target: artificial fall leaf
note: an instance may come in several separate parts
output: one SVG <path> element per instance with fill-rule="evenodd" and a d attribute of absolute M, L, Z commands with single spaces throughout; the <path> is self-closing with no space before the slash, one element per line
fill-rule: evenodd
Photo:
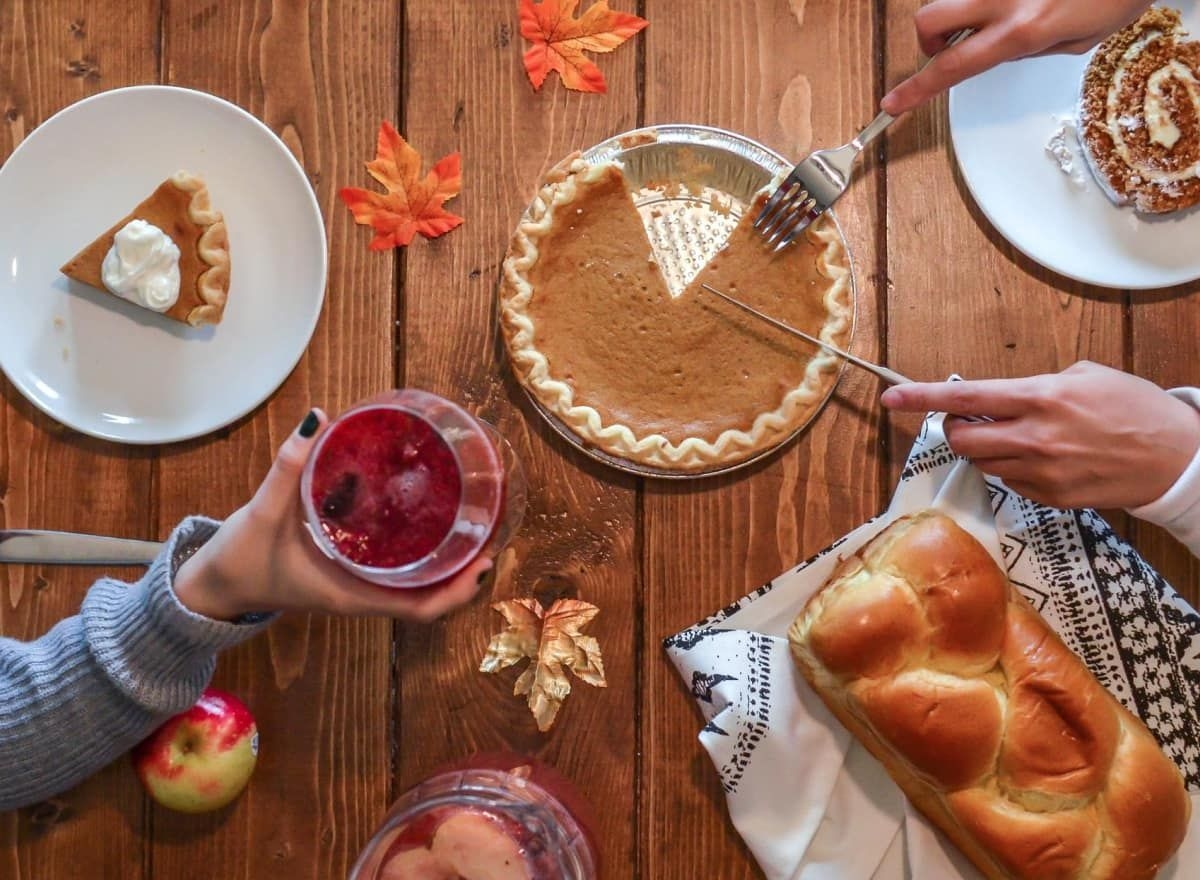
<path fill-rule="evenodd" d="M 606 93 L 606 82 L 600 69 L 584 55 L 585 51 L 600 53 L 610 52 L 647 26 L 647 21 L 633 14 L 611 10 L 605 0 L 594 2 L 579 19 L 573 16 L 580 0 L 520 0 L 521 35 L 533 46 L 524 54 L 524 63 L 534 88 L 539 90 L 551 70 L 557 71 L 568 89 L 597 93 Z"/>
<path fill-rule="evenodd" d="M 493 636 L 480 668 L 482 672 L 496 672 L 529 658 L 532 662 L 516 681 L 513 694 L 527 697 L 527 703 L 542 733 L 549 730 L 571 689 L 567 670 L 586 683 L 599 687 L 607 687 L 599 644 L 594 637 L 583 635 L 580 631 L 599 613 L 597 606 L 575 599 L 558 599 L 546 611 L 533 597 L 499 602 L 491 606 L 510 624 L 506 630 Z"/>
<path fill-rule="evenodd" d="M 461 155 L 456 152 L 438 161 L 424 178 L 420 178 L 421 156 L 386 120 L 379 129 L 376 158 L 365 165 L 372 176 L 387 189 L 384 193 L 352 187 L 342 188 L 338 194 L 351 210 L 357 224 L 371 226 L 377 233 L 369 247 L 374 250 L 384 250 L 409 244 L 418 232 L 428 238 L 440 236 L 460 225 L 463 219 L 444 210 L 443 203 L 459 194 L 461 187 Z"/>

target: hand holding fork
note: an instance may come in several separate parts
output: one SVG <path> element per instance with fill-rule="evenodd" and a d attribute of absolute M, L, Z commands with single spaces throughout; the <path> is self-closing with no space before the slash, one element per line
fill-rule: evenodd
<path fill-rule="evenodd" d="M 837 148 L 816 151 L 797 165 L 764 205 L 754 225 L 776 251 L 785 248 L 842 195 L 849 186 L 854 162 L 863 149 L 892 123 L 895 117 L 883 110 L 851 141 Z M 969 28 L 958 31 L 947 38 L 945 49 L 953 47 L 974 33 Z"/>

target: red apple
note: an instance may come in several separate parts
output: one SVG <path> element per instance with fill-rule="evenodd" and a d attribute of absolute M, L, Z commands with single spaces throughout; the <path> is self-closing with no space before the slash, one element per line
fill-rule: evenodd
<path fill-rule="evenodd" d="M 219 809 L 234 800 L 247 784 L 256 764 L 259 741 L 256 723 L 248 708 L 232 694 L 208 688 L 192 708 L 168 721 L 133 750 L 132 757 L 135 769 L 144 786 L 154 800 L 165 807 L 185 813 L 199 813 Z"/>

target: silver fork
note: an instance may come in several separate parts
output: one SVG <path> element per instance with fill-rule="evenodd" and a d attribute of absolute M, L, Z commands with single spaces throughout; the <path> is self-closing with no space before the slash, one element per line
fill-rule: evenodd
<path fill-rule="evenodd" d="M 882 110 L 853 140 L 843 146 L 814 152 L 794 167 L 790 174 L 775 191 L 759 213 L 754 225 L 776 251 L 784 249 L 806 228 L 831 206 L 848 189 L 854 161 L 867 145 L 886 129 L 895 119 Z M 943 50 L 956 45 L 975 32 L 967 27 L 950 35 Z"/>

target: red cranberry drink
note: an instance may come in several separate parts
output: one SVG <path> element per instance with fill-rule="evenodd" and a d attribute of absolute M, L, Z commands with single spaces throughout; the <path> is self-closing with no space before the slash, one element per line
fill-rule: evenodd
<path fill-rule="evenodd" d="M 548 768 L 517 759 L 504 762 L 482 760 L 469 769 L 441 773 L 401 797 L 352 870 L 349 880 L 595 880 L 597 873 L 595 849 L 581 815 L 586 812 L 568 782 Z"/>
<path fill-rule="evenodd" d="M 512 449 L 493 429 L 450 402 L 424 391 L 406 390 L 384 394 L 347 411 L 326 429 L 309 459 L 301 488 L 313 537 L 329 556 L 366 580 L 393 587 L 423 587 L 446 581 L 474 561 L 481 553 L 498 551 L 519 524 L 524 508 L 524 480 Z"/>

